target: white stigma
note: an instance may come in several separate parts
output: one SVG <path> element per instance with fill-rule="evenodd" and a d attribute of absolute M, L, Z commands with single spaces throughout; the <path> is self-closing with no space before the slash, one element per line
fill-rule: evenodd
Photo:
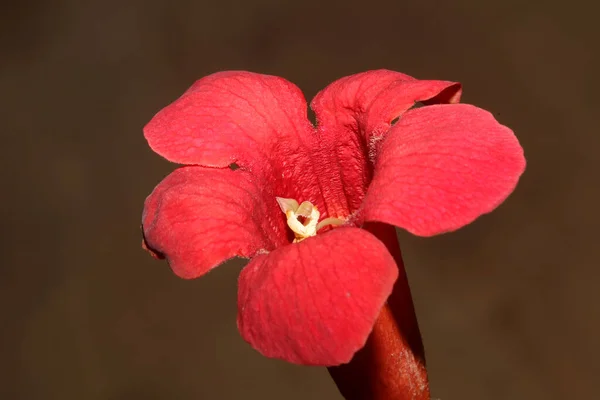
<path fill-rule="evenodd" d="M 320 211 L 319 213 L 318 208 L 308 201 L 305 201 L 300 204 L 295 200 L 291 199 L 275 197 L 281 209 L 285 213 L 287 220 L 287 224 L 294 233 L 295 237 L 294 244 L 309 237 L 316 235 L 318 230 L 327 225 L 339 225 L 343 223 L 343 220 L 335 218 L 327 218 L 319 223 Z"/>

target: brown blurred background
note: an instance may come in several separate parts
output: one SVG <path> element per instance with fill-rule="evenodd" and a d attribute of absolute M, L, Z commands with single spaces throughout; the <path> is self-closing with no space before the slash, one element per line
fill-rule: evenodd
<path fill-rule="evenodd" d="M 423 78 L 462 81 L 465 89 L 463 101 L 487 108 L 518 134 L 528 158 L 528 169 L 514 195 L 494 213 L 456 233 L 425 239 L 399 233 L 427 350 L 433 396 L 443 399 L 599 399 L 598 370 L 600 313 L 598 305 L 600 199 L 598 110 L 598 15 L 581 1 L 524 3 L 517 1 L 367 1 L 359 2 L 254 0 L 250 1 L 69 0 L 47 1 L 29 0 L 2 5 L 0 25 L 2 51 L 0 65 L 2 159 L 0 306 L 0 399 L 341 399 L 325 369 L 299 367 L 263 358 L 242 341 L 236 329 L 236 278 L 242 263 L 232 262 L 197 281 L 178 280 L 164 263 L 153 260 L 141 250 L 139 227 L 143 199 L 174 166 L 149 151 L 140 131 L 154 113 L 181 94 L 197 78 L 222 69 L 244 69 L 283 76 L 301 86 L 308 99 L 335 78 L 368 69 L 389 68 Z"/>

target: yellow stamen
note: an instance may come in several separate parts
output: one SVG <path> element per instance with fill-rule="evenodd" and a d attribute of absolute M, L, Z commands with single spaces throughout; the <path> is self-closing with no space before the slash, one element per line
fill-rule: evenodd
<path fill-rule="evenodd" d="M 317 224 L 317 231 L 328 225 L 333 225 L 335 226 L 343 224 L 345 221 L 341 219 L 337 218 L 330 217 L 323 220 Z"/>
<path fill-rule="evenodd" d="M 296 200 L 277 197 L 275 197 L 281 209 L 286 214 L 288 227 L 293 231 L 295 236 L 294 243 L 300 242 L 300 241 L 317 234 L 317 231 L 327 225 L 339 225 L 343 223 L 343 220 L 336 218 L 327 218 L 320 222 L 318 222 L 320 215 L 318 208 L 308 201 L 304 201 L 300 205 Z M 303 218 L 302 223 L 299 217 Z"/>

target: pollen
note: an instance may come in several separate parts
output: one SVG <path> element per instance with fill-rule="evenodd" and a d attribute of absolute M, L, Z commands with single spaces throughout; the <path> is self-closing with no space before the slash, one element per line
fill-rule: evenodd
<path fill-rule="evenodd" d="M 337 218 L 327 218 L 319 222 L 320 214 L 318 208 L 309 201 L 305 201 L 299 204 L 296 200 L 284 198 L 275 197 L 283 213 L 286 215 L 288 227 L 293 231 L 295 236 L 294 243 L 299 242 L 311 236 L 315 236 L 320 229 L 328 225 L 340 225 L 344 223 L 344 220 Z"/>

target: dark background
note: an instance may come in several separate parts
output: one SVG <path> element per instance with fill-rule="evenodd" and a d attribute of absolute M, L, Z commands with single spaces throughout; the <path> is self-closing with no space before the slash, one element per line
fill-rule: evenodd
<path fill-rule="evenodd" d="M 425 239 L 399 233 L 427 350 L 433 397 L 456 399 L 597 399 L 600 313 L 598 309 L 600 186 L 598 176 L 600 133 L 597 128 L 598 14 L 581 1 L 529 3 L 514 0 L 487 2 L 477 0 L 445 1 L 282 2 L 277 0 L 231 1 L 27 1 L 3 3 L 0 22 L 2 52 L 0 65 L 2 156 L 0 307 L 0 399 L 341 399 L 325 369 L 298 367 L 261 357 L 242 341 L 236 329 L 236 278 L 242 263 L 233 262 L 194 282 L 176 279 L 165 263 L 153 260 L 140 249 L 139 225 L 144 197 L 174 167 L 149 150 L 140 131 L 154 113 L 180 95 L 195 79 L 222 69 L 245 69 L 282 76 L 300 85 L 308 99 L 335 78 L 368 69 L 391 68 L 424 79 L 456 80 L 464 83 L 464 101 L 489 109 L 516 132 L 526 152 L 529 166 L 515 193 L 497 211 L 456 233 Z"/>

